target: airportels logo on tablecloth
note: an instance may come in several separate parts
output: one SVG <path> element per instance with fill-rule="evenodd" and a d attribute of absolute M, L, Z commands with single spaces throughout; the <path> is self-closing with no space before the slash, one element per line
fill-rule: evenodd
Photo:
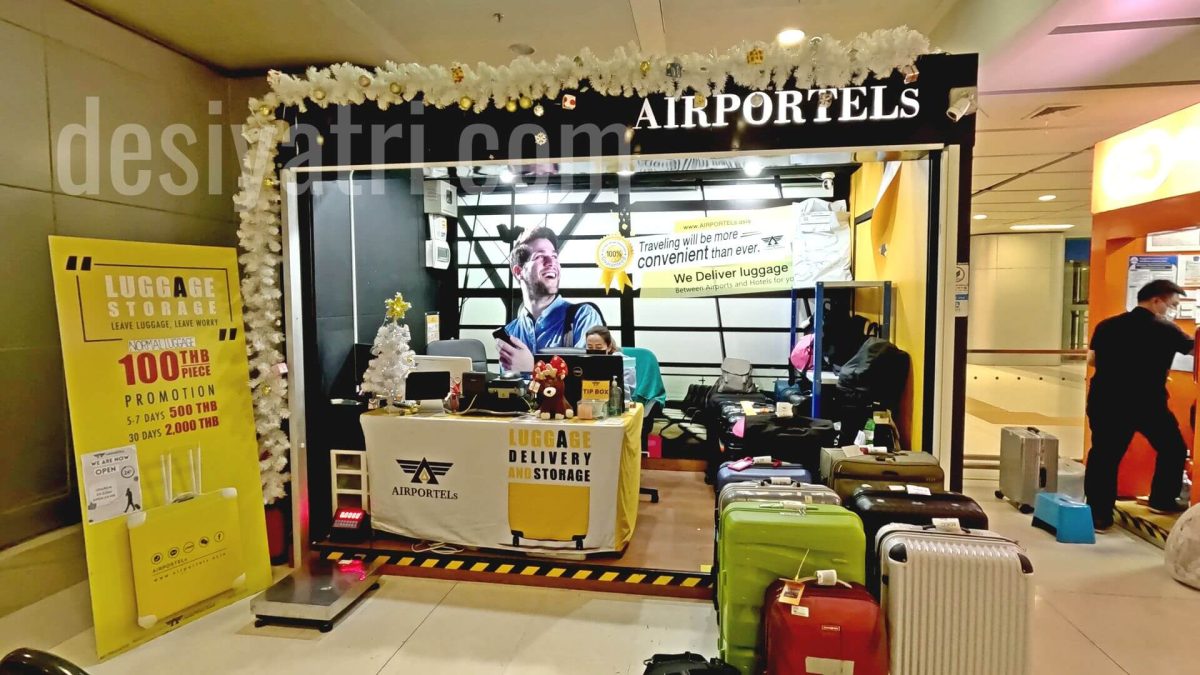
<path fill-rule="evenodd" d="M 449 462 L 442 462 L 430 461 L 423 457 L 419 460 L 397 459 L 397 463 L 405 473 L 412 476 L 411 483 L 419 485 L 430 486 L 439 485 L 439 478 L 446 476 L 453 464 Z M 392 496 L 400 496 L 452 500 L 458 499 L 458 494 L 450 490 L 424 487 L 395 486 L 392 491 Z"/>

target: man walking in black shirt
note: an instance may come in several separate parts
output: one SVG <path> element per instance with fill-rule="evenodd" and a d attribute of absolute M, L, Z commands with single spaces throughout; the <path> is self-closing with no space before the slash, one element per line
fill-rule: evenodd
<path fill-rule="evenodd" d="M 1126 313 L 1104 320 L 1097 325 L 1090 344 L 1089 361 L 1095 368 L 1087 399 L 1087 413 L 1092 436 L 1092 448 L 1087 458 L 1085 491 L 1097 532 L 1112 527 L 1119 465 L 1136 431 L 1144 435 L 1158 454 L 1149 501 L 1150 509 L 1157 513 L 1179 512 L 1185 508 L 1178 503 L 1187 451 L 1179 426 L 1167 403 L 1166 380 L 1176 353 L 1190 354 L 1195 342 L 1172 322 L 1185 291 L 1172 281 L 1156 280 L 1145 285 L 1137 294 L 1138 306 Z"/>

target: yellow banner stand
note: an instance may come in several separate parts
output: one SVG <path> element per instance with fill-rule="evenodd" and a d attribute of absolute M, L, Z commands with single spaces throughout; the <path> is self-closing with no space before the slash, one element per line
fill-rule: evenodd
<path fill-rule="evenodd" d="M 101 658 L 145 641 L 269 585 L 271 579 L 235 249 L 59 237 L 49 238 L 77 471 L 97 648 Z"/>

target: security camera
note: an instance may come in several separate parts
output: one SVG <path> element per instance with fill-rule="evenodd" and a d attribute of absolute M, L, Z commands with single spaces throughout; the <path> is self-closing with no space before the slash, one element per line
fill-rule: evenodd
<path fill-rule="evenodd" d="M 831 191 L 833 190 L 833 182 L 836 176 L 834 172 L 830 171 L 826 171 L 821 174 L 822 187 L 824 190 Z"/>
<path fill-rule="evenodd" d="M 954 122 L 958 122 L 964 117 L 975 113 L 978 109 L 977 102 L 977 93 L 976 88 L 972 87 L 953 88 L 950 93 L 950 104 L 946 112 L 947 116 Z"/>

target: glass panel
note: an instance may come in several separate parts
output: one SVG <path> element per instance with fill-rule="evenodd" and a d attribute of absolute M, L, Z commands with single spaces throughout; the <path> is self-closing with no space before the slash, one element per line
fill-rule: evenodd
<path fill-rule="evenodd" d="M 498 327 L 506 322 L 506 315 L 504 301 L 498 298 L 468 298 L 463 301 L 460 323 L 470 325 L 493 325 Z"/>
<path fill-rule="evenodd" d="M 702 199 L 700 188 L 693 186 L 686 186 L 677 188 L 664 188 L 649 190 L 638 190 L 631 193 L 631 203 L 648 202 L 697 200 Z"/>
<path fill-rule="evenodd" d="M 746 359 L 756 364 L 778 364 L 782 368 L 786 368 L 787 358 L 790 350 L 787 333 L 741 333 L 728 330 L 724 332 L 727 356 Z"/>
<path fill-rule="evenodd" d="M 791 305 L 790 298 L 754 298 L 738 299 L 724 298 L 720 301 L 722 324 L 726 327 L 767 327 L 790 328 L 789 316 Z"/>
<path fill-rule="evenodd" d="M 692 333 L 678 332 L 648 331 L 637 330 L 635 334 L 636 345 L 653 351 L 660 361 L 669 362 L 682 362 L 707 364 L 720 363 L 722 358 L 719 334 L 715 332 L 696 332 Z"/>
<path fill-rule="evenodd" d="M 490 192 L 481 192 L 474 194 L 468 194 L 464 193 L 459 195 L 459 203 L 460 207 L 485 206 L 506 205 L 512 203 L 512 193 L 504 192 L 488 191 Z"/>
<path fill-rule="evenodd" d="M 716 302 L 711 298 L 688 299 L 672 299 L 634 298 L 634 318 L 638 325 L 653 326 L 680 326 L 717 327 Z"/>
<path fill-rule="evenodd" d="M 737 184 L 713 185 L 706 185 L 704 189 L 705 199 L 710 200 L 753 199 L 772 199 L 780 197 L 779 189 L 772 183 L 760 183 L 756 184 L 736 183 Z"/>
<path fill-rule="evenodd" d="M 636 212 L 630 215 L 634 235 L 640 235 L 661 234 L 673 232 L 677 222 L 684 220 L 690 220 L 706 217 L 705 211 L 671 211 L 667 212 Z"/>
<path fill-rule="evenodd" d="M 498 225 L 510 225 L 511 216 L 506 214 L 496 215 L 471 215 L 463 214 L 459 222 L 458 233 L 460 239 L 472 239 L 478 237 L 494 237 L 499 235 Z M 463 234 L 464 227 L 470 234 Z"/>

